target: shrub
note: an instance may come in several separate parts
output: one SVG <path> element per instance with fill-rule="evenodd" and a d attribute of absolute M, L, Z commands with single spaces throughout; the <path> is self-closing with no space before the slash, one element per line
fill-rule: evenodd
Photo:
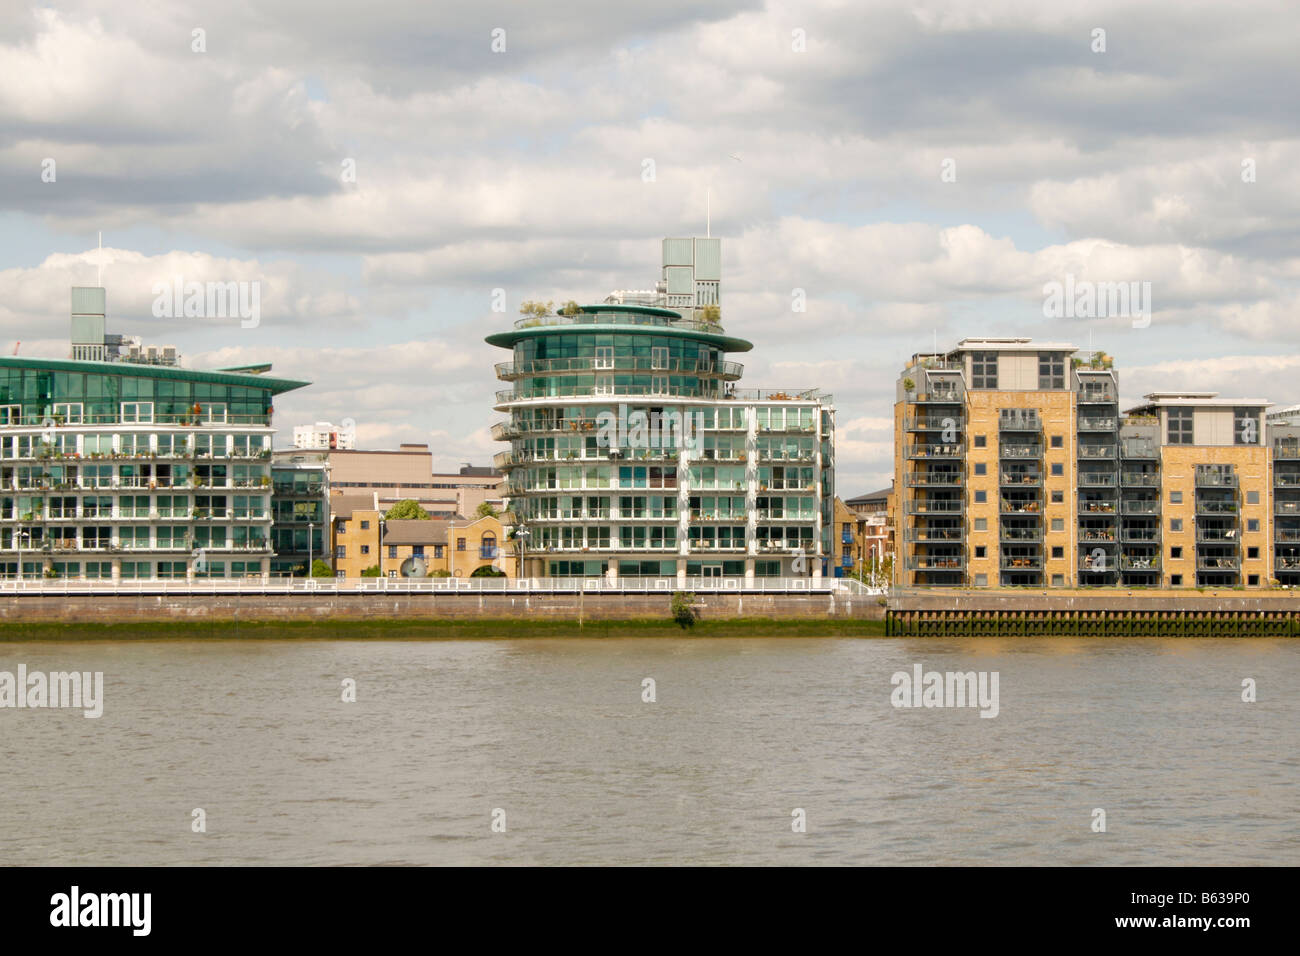
<path fill-rule="evenodd" d="M 696 595 L 692 592 L 675 591 L 672 597 L 671 608 L 673 620 L 684 630 L 693 626 L 698 617 L 695 607 Z"/>

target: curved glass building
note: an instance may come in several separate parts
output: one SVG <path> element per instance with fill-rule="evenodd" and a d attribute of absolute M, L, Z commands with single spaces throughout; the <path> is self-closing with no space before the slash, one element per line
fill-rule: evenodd
<path fill-rule="evenodd" d="M 524 576 L 676 577 L 684 583 L 689 578 L 821 577 L 830 548 L 831 506 L 833 499 L 833 409 L 829 396 L 810 389 L 738 389 L 743 367 L 728 356 L 752 349 L 750 342 L 726 335 L 718 320 L 717 240 L 665 239 L 664 279 L 654 293 L 615 293 L 604 303 L 519 320 L 513 330 L 487 337 L 489 343 L 512 351 L 512 360 L 496 366 L 497 376 L 512 387 L 497 393 L 495 408 L 510 415 L 492 433 L 512 446 L 494 461 L 508 476 L 506 493 L 517 521 L 516 542 L 526 560 Z"/>

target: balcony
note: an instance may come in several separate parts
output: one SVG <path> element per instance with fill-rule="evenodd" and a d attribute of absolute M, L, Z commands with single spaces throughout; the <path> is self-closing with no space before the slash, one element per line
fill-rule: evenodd
<path fill-rule="evenodd" d="M 1043 446 L 1039 444 L 1004 444 L 1000 448 L 1000 458 L 1005 459 L 1038 459 L 1043 457 Z"/>
<path fill-rule="evenodd" d="M 1274 459 L 1300 459 L 1300 446 L 1290 445 L 1273 445 L 1273 455 Z"/>
<path fill-rule="evenodd" d="M 962 512 L 963 504 L 960 499 L 952 500 L 941 500 L 937 501 L 927 500 L 921 501 L 908 498 L 905 502 L 905 513 L 920 515 L 956 515 Z"/>
<path fill-rule="evenodd" d="M 1291 515 L 1300 515 L 1300 501 L 1288 500 L 1276 500 L 1274 510 L 1275 514 L 1280 516 Z"/>
<path fill-rule="evenodd" d="M 922 473 L 908 473 L 905 477 L 905 487 L 960 487 L 963 483 L 963 473 L 956 471 L 944 471 L 940 472 L 931 471 Z"/>
<path fill-rule="evenodd" d="M 1116 487 L 1118 483 L 1117 474 L 1110 472 L 1079 472 L 1078 477 L 1078 487 L 1083 488 L 1110 487 Z"/>
<path fill-rule="evenodd" d="M 1116 507 L 1113 501 L 1080 501 L 1078 507 L 1079 516 L 1108 515 L 1116 514 Z"/>
<path fill-rule="evenodd" d="M 999 567 L 1003 570 L 1042 570 L 1045 561 L 1041 555 L 1016 557 L 1002 556 Z"/>
<path fill-rule="evenodd" d="M 1236 556 L 1221 555 L 1217 556 L 1205 556 L 1197 555 L 1196 567 L 1198 571 L 1239 571 L 1241 564 L 1240 558 Z"/>
<path fill-rule="evenodd" d="M 1143 515 L 1156 516 L 1160 514 L 1160 501 L 1153 499 L 1148 500 L 1125 500 L 1122 504 L 1122 513 L 1126 515 Z"/>
<path fill-rule="evenodd" d="M 1037 515 L 1041 513 L 1041 502 L 1034 500 L 1020 500 L 1000 499 L 1000 513 L 1004 515 Z"/>
<path fill-rule="evenodd" d="M 1003 543 L 1019 543 L 1023 544 L 1032 543 L 1041 543 L 1045 537 L 1042 528 L 1025 528 L 1009 527 L 1002 525 L 1000 529 L 999 541 Z"/>
<path fill-rule="evenodd" d="M 1275 528 L 1274 541 L 1278 543 L 1300 543 L 1300 528 Z"/>
<path fill-rule="evenodd" d="M 496 422 L 491 429 L 491 436 L 495 441 L 508 440 L 519 437 L 521 430 L 517 425 L 511 422 Z"/>
<path fill-rule="evenodd" d="M 1236 527 L 1218 527 L 1210 528 L 1199 526 L 1196 529 L 1196 542 L 1201 543 L 1231 545 L 1236 546 L 1239 542 L 1239 533 Z"/>
<path fill-rule="evenodd" d="M 1158 460 L 1160 456 L 1159 445 L 1154 441 L 1143 439 L 1123 439 L 1121 443 L 1124 458 L 1138 460 Z"/>
<path fill-rule="evenodd" d="M 1082 444 L 1078 446 L 1078 458 L 1086 460 L 1111 459 L 1116 458 L 1117 446 L 1110 444 L 1095 445 L 1093 444 Z"/>
<path fill-rule="evenodd" d="M 1078 420 L 1078 432 L 1114 432 L 1117 428 L 1118 423 L 1116 417 L 1106 416 L 1080 416 Z"/>
<path fill-rule="evenodd" d="M 1128 487 L 1158 487 L 1160 483 L 1160 475 L 1156 472 L 1146 472 L 1124 471 L 1121 475 L 1121 484 Z"/>
<path fill-rule="evenodd" d="M 1110 530 L 1095 528 L 1081 528 L 1079 531 L 1079 541 L 1104 546 L 1114 545 L 1116 541 L 1116 535 L 1114 531 Z"/>
<path fill-rule="evenodd" d="M 627 355 L 617 355 L 612 358 L 576 357 L 530 360 L 518 363 L 508 362 L 495 365 L 496 376 L 503 381 L 512 381 L 531 376 L 570 372 L 582 373 L 605 370 L 612 372 L 673 372 L 701 376 L 716 377 L 731 381 L 739 379 L 743 373 L 743 365 L 735 362 L 700 362 L 694 359 L 685 360 L 676 358 L 657 359 Z"/>
<path fill-rule="evenodd" d="M 1209 516 L 1220 515 L 1236 515 L 1239 511 L 1239 504 L 1234 500 L 1206 500 L 1198 499 L 1196 506 L 1196 514 Z"/>
<path fill-rule="evenodd" d="M 1300 473 L 1276 471 L 1274 481 L 1275 487 L 1284 488 L 1300 488 Z"/>
<path fill-rule="evenodd" d="M 1127 543 L 1158 543 L 1160 539 L 1160 531 L 1155 528 L 1122 528 L 1120 536 L 1120 541 Z"/>
<path fill-rule="evenodd" d="M 999 416 L 999 431 L 1041 432 L 1042 428 L 1040 419 L 1036 410 L 1002 409 Z"/>
<path fill-rule="evenodd" d="M 950 544 L 964 542 L 964 528 L 910 528 L 905 531 L 904 540 L 910 543 L 928 544 Z"/>
<path fill-rule="evenodd" d="M 1082 386 L 1078 393 L 1078 404 L 1114 404 L 1117 400 L 1117 394 L 1115 389 L 1107 386 Z"/>
<path fill-rule="evenodd" d="M 1028 487 L 1041 487 L 1043 479 L 1041 473 L 1031 472 L 1020 473 L 1012 472 L 1002 472 L 1000 480 L 1001 486 Z"/>
<path fill-rule="evenodd" d="M 1221 471 L 1205 469 L 1198 467 L 1196 471 L 1195 480 L 1196 487 L 1217 487 L 1236 488 L 1238 484 L 1238 479 L 1235 473 L 1228 471 Z"/>
<path fill-rule="evenodd" d="M 910 556 L 907 561 L 907 569 L 911 571 L 961 571 L 964 567 L 964 556 L 960 555 L 930 556 Z"/>
<path fill-rule="evenodd" d="M 1125 554 L 1120 557 L 1120 569 L 1127 571 L 1158 571 L 1160 567 L 1160 559 L 1158 555 L 1131 555 Z"/>
<path fill-rule="evenodd" d="M 951 443 L 943 444 L 933 443 L 913 444 L 908 450 L 908 459 L 939 459 L 954 460 L 962 458 L 965 450 L 961 444 Z"/>
<path fill-rule="evenodd" d="M 932 384 L 928 392 L 919 393 L 915 400 L 915 404 L 960 404 L 964 401 L 961 390 L 956 387 L 947 387 Z"/>
<path fill-rule="evenodd" d="M 959 434 L 962 429 L 962 419 L 961 414 L 945 416 L 906 416 L 904 420 L 904 428 L 908 431 L 941 431 L 952 429 Z"/>

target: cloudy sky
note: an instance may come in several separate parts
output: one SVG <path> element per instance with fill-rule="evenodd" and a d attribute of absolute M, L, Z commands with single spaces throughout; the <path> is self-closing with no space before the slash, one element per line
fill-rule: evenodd
<path fill-rule="evenodd" d="M 178 346 L 192 367 L 272 361 L 278 373 L 315 383 L 276 402 L 279 425 L 353 418 L 363 447 L 429 441 L 441 466 L 489 458 L 494 363 L 507 357 L 481 339 L 511 322 L 522 299 L 598 301 L 613 288 L 648 288 L 657 276 L 661 236 L 703 234 L 710 190 L 713 235 L 723 237 L 723 319 L 728 331 L 754 341 L 743 384 L 831 390 L 838 406 L 838 491 L 846 497 L 889 483 L 892 385 L 908 355 L 970 335 L 1026 335 L 1103 349 L 1116 357 L 1125 401 L 1154 389 L 1194 386 L 1288 403 L 1300 401 L 1300 134 L 1298 120 L 1300 5 L 1291 0 L 1044 3 L 1040 0 L 879 2 L 698 0 L 343 4 L 302 0 L 146 3 L 141 0 L 0 1 L 0 347 L 32 355 L 67 355 L 69 285 L 95 283 L 100 230 L 111 329 Z M 1155 315 L 1147 328 L 1127 318 L 1045 319 L 1043 285 L 1071 274 L 1079 281 L 1150 281 Z M 192 281 L 260 281 L 262 322 L 153 317 L 154 283 L 176 276 Z M 494 288 L 506 290 L 507 313 L 493 312 Z M 807 311 L 793 310 L 793 289 L 805 290 Z"/>

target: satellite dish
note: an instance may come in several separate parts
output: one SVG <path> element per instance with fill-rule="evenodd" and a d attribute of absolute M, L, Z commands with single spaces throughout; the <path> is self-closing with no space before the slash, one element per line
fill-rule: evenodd
<path fill-rule="evenodd" d="M 400 567 L 400 574 L 404 577 L 424 577 L 427 573 L 427 569 L 425 561 L 422 557 L 413 556 L 404 560 Z"/>

